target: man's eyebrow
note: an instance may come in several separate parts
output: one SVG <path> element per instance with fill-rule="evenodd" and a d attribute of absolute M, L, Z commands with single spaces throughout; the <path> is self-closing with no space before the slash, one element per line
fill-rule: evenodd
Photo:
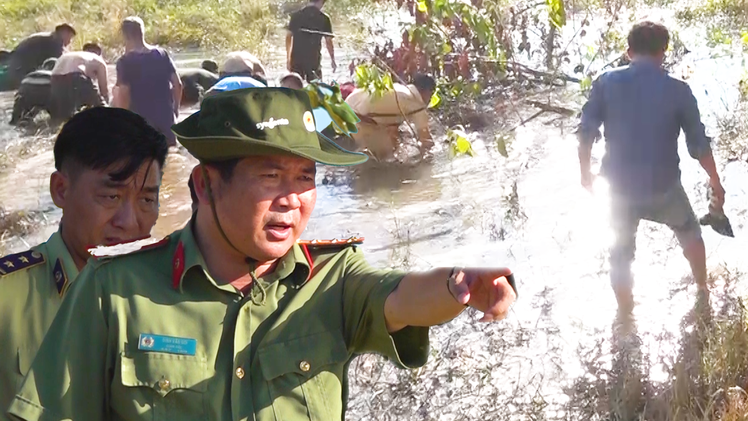
<path fill-rule="evenodd" d="M 270 169 L 275 170 L 284 170 L 285 168 L 284 166 L 274 161 L 267 160 L 262 162 L 257 166 L 261 169 L 266 170 Z"/>
<path fill-rule="evenodd" d="M 143 192 L 150 193 L 158 193 L 159 191 L 159 187 L 158 185 L 154 185 L 152 186 L 144 186 L 142 190 Z"/>
<path fill-rule="evenodd" d="M 102 183 L 101 184 L 106 187 L 111 188 L 121 188 L 125 187 L 128 183 L 121 181 L 120 181 L 107 180 Z"/>

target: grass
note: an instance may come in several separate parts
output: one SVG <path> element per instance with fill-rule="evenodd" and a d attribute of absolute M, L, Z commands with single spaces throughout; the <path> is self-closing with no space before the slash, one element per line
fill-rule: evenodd
<path fill-rule="evenodd" d="M 50 30 L 60 22 L 69 22 L 76 28 L 78 35 L 73 41 L 73 49 L 80 49 L 85 42 L 96 41 L 107 49 L 106 57 L 114 57 L 123 50 L 118 30 L 121 20 L 128 15 L 139 15 L 146 23 L 146 40 L 151 43 L 166 45 L 172 48 L 198 48 L 212 50 L 247 49 L 260 55 L 267 35 L 277 26 L 278 9 L 268 0 L 112 0 L 105 2 L 89 0 L 4 0 L 0 5 L 0 48 L 11 49 L 22 39 L 30 33 Z"/>
<path fill-rule="evenodd" d="M 708 0 L 704 1 L 694 1 L 692 5 L 677 12 L 677 17 L 681 20 L 688 23 L 708 20 L 712 20 L 729 30 L 745 29 L 745 26 L 748 21 L 748 0 Z"/>
<path fill-rule="evenodd" d="M 653 363 L 644 356 L 634 320 L 623 316 L 619 317 L 614 326 L 610 353 L 605 352 L 601 342 L 591 351 L 580 353 L 581 359 L 587 369 L 585 375 L 578 378 L 566 393 L 570 396 L 568 409 L 572 419 L 640 420 L 657 421 L 729 421 L 748 420 L 748 396 L 745 391 L 748 384 L 748 329 L 745 306 L 733 289 L 741 276 L 725 270 L 712 283 L 720 286 L 708 300 L 704 294 L 699 294 L 692 309 L 682 320 L 680 332 L 681 337 L 678 354 L 674 356 L 662 356 L 661 362 L 669 375 L 665 381 L 651 381 L 650 372 Z M 711 307 L 709 300 L 718 304 Z"/>

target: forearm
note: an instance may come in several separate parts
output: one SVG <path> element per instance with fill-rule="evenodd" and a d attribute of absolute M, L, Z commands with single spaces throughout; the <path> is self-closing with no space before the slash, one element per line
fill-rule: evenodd
<path fill-rule="evenodd" d="M 580 172 L 583 174 L 589 173 L 591 169 L 591 157 L 592 143 L 590 142 L 580 141 L 578 148 L 578 157 L 580 165 Z"/>
<path fill-rule="evenodd" d="M 719 177 L 712 151 L 709 149 L 700 156 L 698 160 L 703 169 L 706 171 L 709 177 L 712 182 L 719 182 Z"/>
<path fill-rule="evenodd" d="M 112 105 L 113 107 L 117 107 L 125 109 L 129 109 L 130 103 L 129 92 L 127 89 L 120 86 L 115 86 L 113 90 L 113 94 Z"/>
<path fill-rule="evenodd" d="M 98 84 L 100 93 L 104 101 L 108 103 L 109 101 L 109 96 L 108 87 L 106 79 L 100 79 Z"/>
<path fill-rule="evenodd" d="M 174 108 L 174 112 L 178 114 L 181 103 L 182 94 L 183 86 L 181 83 L 177 83 L 172 86 L 172 91 Z"/>
<path fill-rule="evenodd" d="M 289 33 L 286 36 L 286 55 L 287 61 L 290 60 L 291 55 L 292 51 L 292 35 L 293 34 Z"/>
<path fill-rule="evenodd" d="M 452 268 L 439 268 L 428 272 L 410 273 L 403 278 L 397 288 L 390 294 L 385 303 L 385 316 L 387 329 L 390 333 L 398 331 L 407 326 L 415 326 L 426 327 L 441 324 L 454 318 L 466 308 L 459 304 L 448 288 L 447 283 Z"/>
<path fill-rule="evenodd" d="M 334 47 L 333 40 L 330 38 L 326 38 L 326 45 L 331 61 L 335 61 Z"/>

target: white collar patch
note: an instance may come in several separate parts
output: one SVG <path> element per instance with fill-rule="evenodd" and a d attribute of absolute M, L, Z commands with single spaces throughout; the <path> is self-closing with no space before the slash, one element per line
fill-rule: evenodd
<path fill-rule="evenodd" d="M 276 120 L 271 117 L 268 121 L 264 122 L 256 123 L 256 127 L 261 130 L 274 128 L 278 126 L 284 125 L 288 125 L 290 124 L 288 120 L 284 118 Z"/>

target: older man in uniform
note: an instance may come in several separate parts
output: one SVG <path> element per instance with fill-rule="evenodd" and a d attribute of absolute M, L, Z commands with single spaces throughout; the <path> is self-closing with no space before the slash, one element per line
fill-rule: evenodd
<path fill-rule="evenodd" d="M 5 412 L 29 368 L 37 350 L 63 299 L 89 257 L 88 247 L 122 242 L 148 236 L 158 217 L 158 194 L 161 170 L 167 153 L 166 139 L 136 114 L 120 109 L 97 108 L 83 111 L 72 118 L 62 127 L 55 143 L 54 151 L 56 171 L 50 177 L 50 192 L 54 203 L 63 210 L 59 229 L 47 241 L 27 251 L 0 258 L 0 283 L 3 292 L 0 296 L 0 372 L 0 420 L 8 419 Z"/>
<path fill-rule="evenodd" d="M 309 97 L 304 91 L 281 88 L 250 88 L 221 93 L 204 99 L 200 111 L 173 127 L 178 139 L 200 162 L 191 175 L 199 201 L 197 211 L 187 225 L 150 249 L 97 261 L 86 268 L 72 288 L 9 412 L 20 419 L 131 420 L 341 420 L 347 395 L 347 365 L 356 353 L 377 352 L 403 367 L 420 367 L 429 357 L 428 327 L 451 320 L 471 305 L 484 313 L 483 321 L 502 319 L 516 296 L 506 277 L 511 276 L 508 269 L 441 268 L 417 274 L 369 267 L 354 239 L 338 242 L 299 242 L 316 202 L 315 162 L 332 165 L 353 165 L 365 162 L 366 156 L 344 150 L 317 133 Z"/>

